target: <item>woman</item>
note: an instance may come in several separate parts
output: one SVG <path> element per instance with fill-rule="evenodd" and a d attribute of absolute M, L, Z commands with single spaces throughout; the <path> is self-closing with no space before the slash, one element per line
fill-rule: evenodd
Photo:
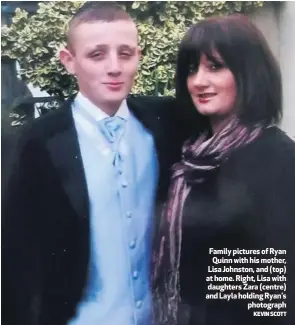
<path fill-rule="evenodd" d="M 258 324 L 295 324 L 294 315 L 295 240 L 293 240 L 295 227 L 295 143 L 276 126 L 282 115 L 282 92 L 280 70 L 261 33 L 244 16 L 235 15 L 227 17 L 211 18 L 192 26 L 184 37 L 180 45 L 177 64 L 177 86 L 176 91 L 180 112 L 187 120 L 187 129 L 202 122 L 204 133 L 197 134 L 192 130 L 190 137 L 184 144 L 182 160 L 173 167 L 173 173 L 167 205 L 163 214 L 159 236 L 154 255 L 155 314 L 156 324 L 225 325 Z M 243 285 L 237 275 L 248 275 L 234 270 L 230 273 L 212 271 L 212 266 L 223 267 L 251 266 L 249 257 L 262 257 L 251 253 L 250 249 L 261 251 L 266 248 L 287 250 L 287 292 L 283 292 L 279 302 L 284 299 L 283 294 L 287 294 L 287 310 L 287 317 L 254 317 L 256 311 L 270 310 L 253 307 L 249 311 L 248 302 L 261 302 L 258 298 L 225 300 L 217 293 L 217 300 L 205 295 L 214 294 L 220 290 L 208 290 L 209 284 L 214 282 L 214 276 L 232 276 L 235 282 L 221 281 L 214 284 L 225 284 Z M 231 257 L 227 255 L 213 255 L 213 249 L 246 249 L 240 257 L 247 257 L 243 264 L 234 265 L 233 259 L 217 265 L 213 264 L 212 257 Z M 240 290 L 227 289 L 227 293 L 236 293 Z M 263 295 L 264 303 L 270 303 Z M 253 289 L 257 294 L 263 291 Z M 255 273 L 255 281 L 259 284 Z"/>

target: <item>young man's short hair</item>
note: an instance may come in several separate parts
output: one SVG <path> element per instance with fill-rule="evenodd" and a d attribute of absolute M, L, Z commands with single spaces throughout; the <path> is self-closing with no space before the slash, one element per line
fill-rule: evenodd
<path fill-rule="evenodd" d="M 106 22 L 112 22 L 122 20 L 133 21 L 129 14 L 117 4 L 115 2 L 97 1 L 89 1 L 80 7 L 74 15 L 69 22 L 68 26 L 67 37 L 67 47 L 71 48 L 72 37 L 73 31 L 76 27 L 83 23 L 91 23 L 99 21 Z"/>

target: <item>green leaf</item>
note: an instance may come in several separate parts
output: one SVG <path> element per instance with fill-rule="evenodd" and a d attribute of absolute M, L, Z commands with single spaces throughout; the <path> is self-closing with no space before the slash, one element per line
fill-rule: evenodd
<path fill-rule="evenodd" d="M 134 10 L 139 8 L 140 6 L 140 2 L 138 1 L 134 1 L 132 4 L 132 9 L 134 9 Z"/>
<path fill-rule="evenodd" d="M 212 15 L 222 15 L 237 12 L 250 12 L 264 5 L 263 1 L 230 2 L 226 1 L 159 1 L 155 2 L 147 1 L 132 1 L 128 6 L 130 13 L 135 18 L 139 33 L 139 39 L 143 54 L 139 71 L 132 92 L 149 95 L 160 94 L 174 94 L 173 81 L 175 73 L 175 64 L 178 45 L 188 27 L 193 23 Z M 57 54 L 60 47 L 65 45 L 65 33 L 67 24 L 71 17 L 85 1 L 50 1 L 39 3 L 38 11 L 31 16 L 23 10 L 17 9 L 10 26 L 2 25 L 1 36 L 2 56 L 6 56 L 19 61 L 22 78 L 53 95 L 68 94 L 77 90 L 76 80 L 68 73 L 59 61 Z"/>

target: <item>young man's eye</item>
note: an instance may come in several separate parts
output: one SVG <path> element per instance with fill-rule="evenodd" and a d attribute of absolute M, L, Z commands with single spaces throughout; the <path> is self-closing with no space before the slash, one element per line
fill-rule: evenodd
<path fill-rule="evenodd" d="M 131 57 L 131 53 L 127 52 L 121 52 L 120 55 L 122 57 L 127 58 Z"/>
<path fill-rule="evenodd" d="M 99 52 L 94 52 L 89 56 L 92 58 L 97 58 L 95 59 L 99 58 L 102 58 L 103 56 L 103 52 L 97 51 Z"/>

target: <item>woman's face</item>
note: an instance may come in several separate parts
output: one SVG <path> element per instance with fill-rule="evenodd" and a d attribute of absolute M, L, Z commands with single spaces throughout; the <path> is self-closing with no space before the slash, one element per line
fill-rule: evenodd
<path fill-rule="evenodd" d="M 216 55 L 216 58 L 219 63 L 217 64 L 210 61 L 205 54 L 201 54 L 200 63 L 197 69 L 192 69 L 187 79 L 187 86 L 193 102 L 199 113 L 211 117 L 231 116 L 234 111 L 234 106 L 236 98 L 236 85 L 234 76 L 230 70 L 224 64 L 221 58 Z"/>

